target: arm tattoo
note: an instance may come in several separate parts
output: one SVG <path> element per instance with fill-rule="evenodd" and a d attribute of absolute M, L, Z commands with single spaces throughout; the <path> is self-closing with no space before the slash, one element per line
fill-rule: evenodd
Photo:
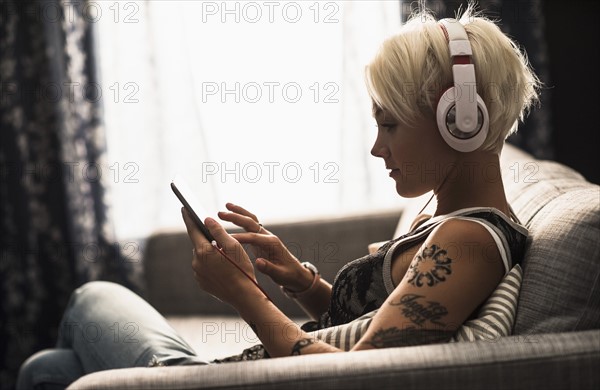
<path fill-rule="evenodd" d="M 402 330 L 395 327 L 385 329 L 381 329 L 376 332 L 368 343 L 375 348 L 384 348 L 430 344 L 449 341 L 448 340 L 453 336 L 453 331 L 429 329 L 421 329 L 409 328 Z"/>
<path fill-rule="evenodd" d="M 317 342 L 317 340 L 313 338 L 304 338 L 295 343 L 295 345 L 293 346 L 291 354 L 292 356 L 297 355 L 301 355 L 301 349 L 302 349 L 308 346 Z"/>
<path fill-rule="evenodd" d="M 440 320 L 448 314 L 448 310 L 444 306 L 437 302 L 431 301 L 419 302 L 419 298 L 424 298 L 424 296 L 415 294 L 405 294 L 398 300 L 389 302 L 389 305 L 394 306 L 398 306 L 401 310 L 402 314 L 414 324 L 422 328 L 428 320 L 432 324 L 443 326 L 446 326 Z"/>
<path fill-rule="evenodd" d="M 438 247 L 436 244 L 426 248 L 421 253 L 417 255 L 415 260 L 411 263 L 406 274 L 409 283 L 417 287 L 422 287 L 425 283 L 430 287 L 446 280 L 446 276 L 451 274 L 451 264 L 453 260 L 447 256 L 447 251 Z"/>

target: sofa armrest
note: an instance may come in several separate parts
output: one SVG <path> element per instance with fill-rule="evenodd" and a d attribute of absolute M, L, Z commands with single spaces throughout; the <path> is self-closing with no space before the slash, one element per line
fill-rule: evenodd
<path fill-rule="evenodd" d="M 136 368 L 105 371 L 91 374 L 79 379 L 68 389 L 168 389 L 179 388 L 192 389 L 209 388 L 264 389 L 339 389 L 356 388 L 449 389 L 483 387 L 487 389 L 530 389 L 597 388 L 600 384 L 600 329 L 580 332 L 508 337 L 493 341 L 482 341 L 470 343 L 455 343 L 332 354 L 311 355 L 218 365 L 178 367 Z"/>

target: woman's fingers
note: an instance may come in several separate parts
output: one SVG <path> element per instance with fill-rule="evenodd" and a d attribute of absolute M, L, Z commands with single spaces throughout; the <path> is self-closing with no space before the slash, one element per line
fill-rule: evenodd
<path fill-rule="evenodd" d="M 217 242 L 221 247 L 235 246 L 238 243 L 232 237 L 217 221 L 209 217 L 205 219 L 204 223 L 210 232 Z"/>
<path fill-rule="evenodd" d="M 260 272 L 268 276 L 272 277 L 272 276 L 274 265 L 265 259 L 263 258 L 257 258 L 255 262 L 256 266 L 259 271 Z"/>
<path fill-rule="evenodd" d="M 242 244 L 251 244 L 255 250 L 256 255 L 262 257 L 267 257 L 273 261 L 277 261 L 286 256 L 286 249 L 279 239 L 275 235 L 270 235 L 251 233 L 233 233 L 231 236 Z"/>
<path fill-rule="evenodd" d="M 253 233 L 272 234 L 260 224 L 258 218 L 252 213 L 240 206 L 231 203 L 227 203 L 226 206 L 230 212 L 218 212 L 218 216 L 223 220 L 229 221 L 242 228 L 249 232 Z"/>
<path fill-rule="evenodd" d="M 276 237 L 271 235 L 267 235 L 247 232 L 249 233 L 234 233 L 230 236 L 234 238 L 239 242 L 244 244 L 250 244 L 262 247 L 274 247 L 278 245 L 278 241 Z"/>
<path fill-rule="evenodd" d="M 261 232 L 261 225 L 253 217 L 247 216 L 232 212 L 224 212 L 220 211 L 218 214 L 219 218 L 226 221 L 231 222 L 249 232 L 256 233 Z"/>
<path fill-rule="evenodd" d="M 199 248 L 203 245 L 211 245 L 208 240 L 196 225 L 189 213 L 184 207 L 181 210 L 188 234 L 195 248 Z M 205 225 L 220 246 L 225 246 L 238 244 L 225 230 L 217 221 L 211 218 L 206 218 L 204 222 Z"/>
<path fill-rule="evenodd" d="M 252 213 L 240 206 L 236 205 L 232 203 L 226 203 L 226 208 L 232 212 L 246 216 L 250 218 L 256 222 L 258 222 L 258 218 Z"/>

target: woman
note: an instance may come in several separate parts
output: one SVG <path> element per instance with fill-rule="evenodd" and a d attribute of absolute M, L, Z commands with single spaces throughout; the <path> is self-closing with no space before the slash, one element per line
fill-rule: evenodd
<path fill-rule="evenodd" d="M 195 278 L 202 289 L 233 306 L 256 333 L 262 344 L 231 358 L 209 362 L 200 359 L 153 308 L 125 288 L 106 282 L 91 282 L 76 290 L 64 315 L 57 348 L 38 353 L 25 362 L 19 375 L 19 388 L 49 385 L 65 386 L 88 372 L 121 367 L 217 363 L 304 354 L 340 352 L 449 341 L 461 324 L 474 315 L 511 267 L 520 261 L 528 232 L 517 221 L 506 199 L 500 173 L 499 156 L 505 140 L 537 96 L 539 82 L 516 45 L 491 22 L 474 14 L 472 5 L 456 20 L 437 21 L 424 10 L 412 17 L 399 33 L 385 41 L 373 61 L 366 67 L 366 78 L 377 126 L 377 138 L 370 153 L 383 159 L 401 197 L 416 197 L 432 190 L 438 204 L 433 216 L 419 214 L 408 234 L 387 243 L 373 254 L 345 265 L 332 285 L 321 279 L 314 265 L 299 262 L 276 237 L 262 227 L 255 215 L 236 205 L 227 204 L 228 212 L 220 212 L 218 217 L 244 228 L 246 233 L 230 235 L 210 217 L 204 222 L 222 249 L 250 278 L 240 272 L 202 235 L 183 208 L 181 213 L 194 248 L 192 263 Z M 301 328 L 285 316 L 255 284 L 255 270 L 242 244 L 251 244 L 258 255 L 255 268 L 272 278 L 316 320 Z M 370 320 L 355 340 L 343 346 L 325 342 L 310 331 L 351 323 L 366 314 Z M 129 323 L 130 342 L 114 333 Z M 90 341 L 90 326 L 97 337 Z"/>

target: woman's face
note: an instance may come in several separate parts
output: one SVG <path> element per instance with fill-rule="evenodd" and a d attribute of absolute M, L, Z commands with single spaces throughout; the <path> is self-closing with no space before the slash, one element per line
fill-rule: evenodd
<path fill-rule="evenodd" d="M 387 112 L 376 108 L 375 117 L 377 124 L 377 137 L 371 151 L 371 155 L 384 159 L 386 169 L 391 169 L 390 176 L 395 180 L 397 193 L 401 196 L 410 198 L 419 196 L 430 191 L 438 186 L 451 169 L 456 158 L 455 153 L 442 139 L 434 119 L 424 120 L 415 127 L 407 127 L 401 124 Z"/>

